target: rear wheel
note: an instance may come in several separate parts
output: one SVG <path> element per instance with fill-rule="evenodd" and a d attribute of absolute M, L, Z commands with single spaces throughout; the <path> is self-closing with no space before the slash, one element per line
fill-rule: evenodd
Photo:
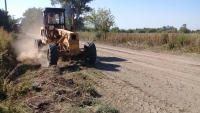
<path fill-rule="evenodd" d="M 57 65 L 58 58 L 58 54 L 57 47 L 55 43 L 50 43 L 49 46 L 47 53 L 47 58 L 49 62 L 49 66 L 53 65 Z"/>
<path fill-rule="evenodd" d="M 93 42 L 89 42 L 84 45 L 85 59 L 88 63 L 93 65 L 94 64 L 95 64 L 97 54 L 96 53 L 96 47 L 94 43 Z"/>

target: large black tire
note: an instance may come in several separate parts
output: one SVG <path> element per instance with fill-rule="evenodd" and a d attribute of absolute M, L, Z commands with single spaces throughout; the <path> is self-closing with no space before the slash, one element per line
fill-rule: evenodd
<path fill-rule="evenodd" d="M 57 47 L 55 43 L 50 43 L 49 46 L 47 53 L 47 58 L 49 62 L 49 66 L 53 65 L 57 65 L 58 58 L 58 54 Z"/>
<path fill-rule="evenodd" d="M 96 55 L 97 57 L 96 51 L 96 47 L 94 43 L 93 42 L 89 42 L 84 45 L 85 53 L 86 54 L 85 58 L 88 63 L 93 65 L 94 63 L 95 65 L 96 59 Z"/>

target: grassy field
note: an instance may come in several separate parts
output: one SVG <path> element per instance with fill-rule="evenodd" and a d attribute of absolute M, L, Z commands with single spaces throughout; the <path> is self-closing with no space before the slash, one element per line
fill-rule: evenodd
<path fill-rule="evenodd" d="M 200 34 L 196 33 L 185 34 L 181 33 L 108 33 L 90 32 L 79 32 L 79 35 L 80 39 L 85 40 L 90 40 L 100 42 L 107 43 L 115 45 L 121 45 L 131 47 L 143 48 L 145 49 L 149 48 L 161 50 L 175 50 L 183 52 L 196 53 L 200 53 Z"/>

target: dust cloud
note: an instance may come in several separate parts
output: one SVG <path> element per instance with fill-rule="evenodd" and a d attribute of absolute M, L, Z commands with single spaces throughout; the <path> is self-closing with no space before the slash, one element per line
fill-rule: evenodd
<path fill-rule="evenodd" d="M 38 35 L 29 33 L 24 33 L 26 34 L 20 34 L 18 39 L 13 43 L 14 50 L 16 55 L 17 55 L 17 60 L 19 61 L 23 61 L 28 59 L 32 59 L 36 62 L 41 64 L 41 65 L 45 67 L 48 66 L 48 62 L 46 56 L 46 54 L 41 52 L 38 52 L 37 48 L 35 46 L 35 39 L 39 39 L 43 38 Z"/>

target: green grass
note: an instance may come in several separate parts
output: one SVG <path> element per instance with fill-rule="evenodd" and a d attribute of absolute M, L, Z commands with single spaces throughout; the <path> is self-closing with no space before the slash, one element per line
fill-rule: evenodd
<path fill-rule="evenodd" d="M 15 90 L 15 95 L 18 96 L 23 96 L 27 94 L 27 91 L 28 93 L 31 89 L 30 86 L 26 85 L 24 85 L 17 87 Z"/>

